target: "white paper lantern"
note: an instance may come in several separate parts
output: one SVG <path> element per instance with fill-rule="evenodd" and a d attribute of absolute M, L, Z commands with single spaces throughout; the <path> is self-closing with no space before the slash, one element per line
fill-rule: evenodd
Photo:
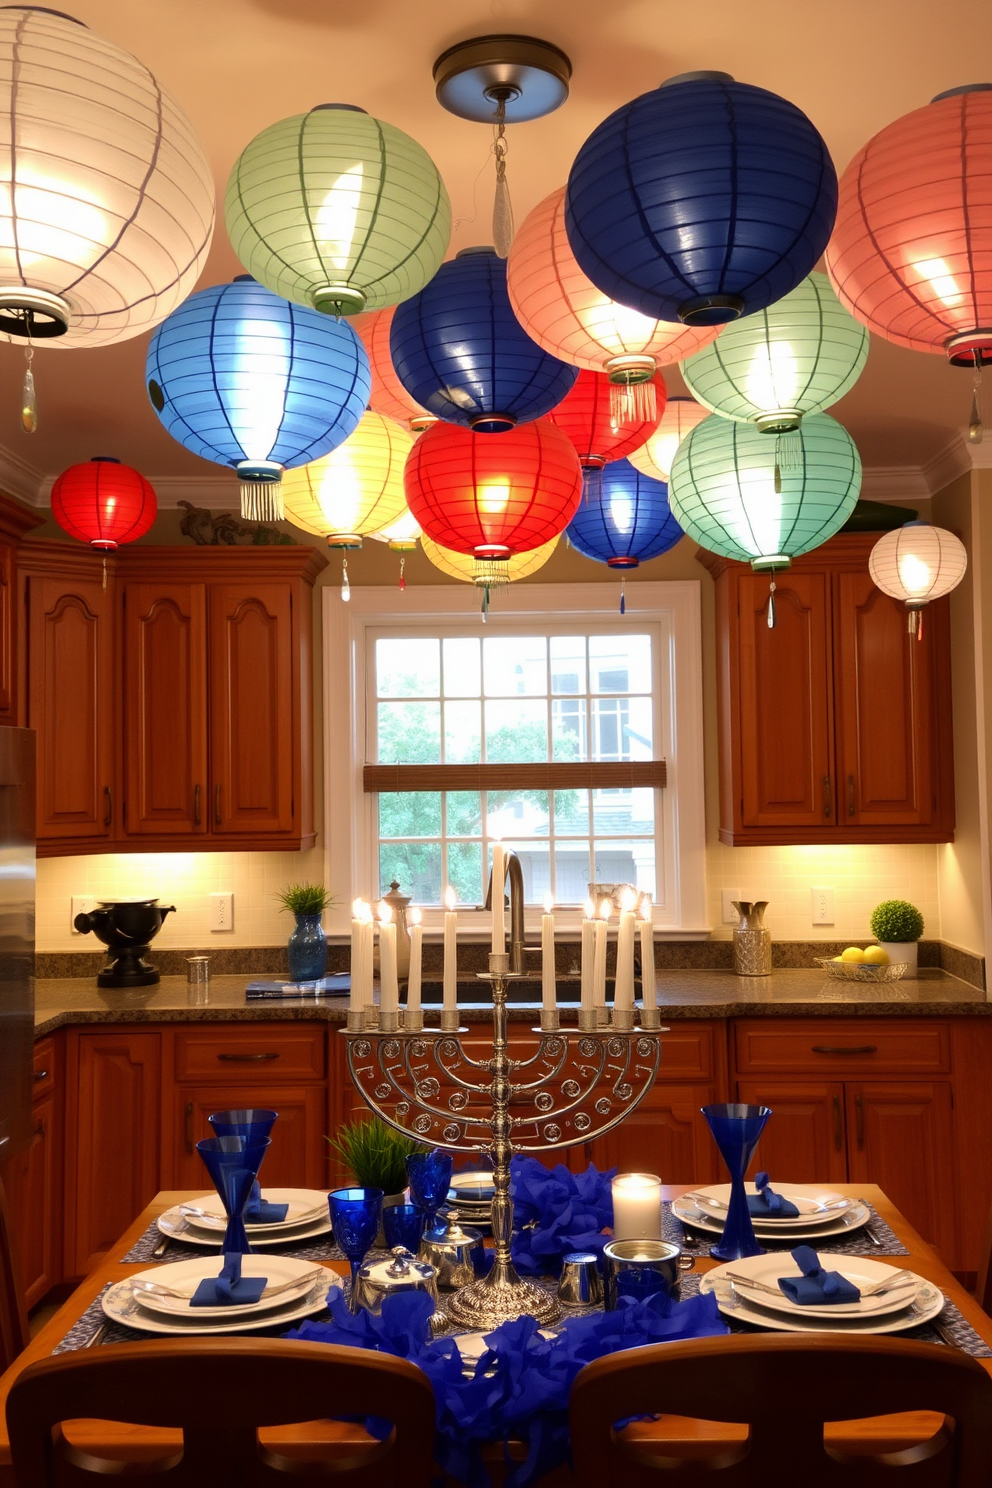
<path fill-rule="evenodd" d="M 189 120 L 139 60 L 67 16 L 26 6 L 0 8 L 0 331 L 64 347 L 105 345 L 131 338 L 159 324 L 192 291 L 206 258 L 214 227 L 214 185 L 211 170 Z"/>
<path fill-rule="evenodd" d="M 953 533 L 925 522 L 912 522 L 885 534 L 873 548 L 869 557 L 869 572 L 874 583 L 883 592 L 903 602 L 908 611 L 908 629 L 918 635 L 920 611 L 930 602 L 950 592 L 961 582 L 967 567 L 967 550 Z"/>

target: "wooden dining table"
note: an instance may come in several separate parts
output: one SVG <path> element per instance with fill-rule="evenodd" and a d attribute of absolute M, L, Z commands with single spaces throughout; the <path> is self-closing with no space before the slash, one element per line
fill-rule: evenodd
<path fill-rule="evenodd" d="M 195 1198 L 194 1192 L 162 1191 L 146 1207 L 102 1261 L 87 1276 L 0 1380 L 0 1488 L 12 1488 L 13 1480 L 5 1415 L 6 1397 L 16 1376 L 34 1361 L 48 1357 L 107 1284 L 148 1269 L 149 1262 L 123 1263 L 122 1259 L 164 1210 Z M 941 1288 L 983 1340 L 992 1347 L 992 1321 L 877 1185 L 861 1183 L 828 1185 L 838 1193 L 867 1200 L 910 1252 L 908 1256 L 889 1257 L 865 1239 L 864 1254 L 913 1270 Z M 932 1436 L 939 1425 L 938 1416 L 918 1412 L 900 1416 L 829 1425 L 826 1432 L 831 1445 L 861 1451 L 896 1451 Z M 109 1457 L 154 1459 L 179 1440 L 179 1433 L 94 1422 L 74 1424 L 70 1436 L 96 1453 Z M 645 1437 L 664 1441 L 666 1455 L 702 1456 L 712 1451 L 716 1441 L 725 1444 L 746 1434 L 742 1428 L 715 1420 L 662 1419 L 634 1428 Z M 369 1438 L 355 1425 L 323 1420 L 260 1433 L 266 1442 L 279 1443 L 284 1454 L 313 1455 L 315 1447 L 330 1456 Z M 570 1481 L 566 1468 L 541 1481 L 550 1487 Z M 665 1186 L 663 1197 L 673 1200 L 688 1191 L 687 1186 Z M 330 1273 L 347 1274 L 347 1262 L 327 1261 L 322 1263 Z M 713 1269 L 719 1262 L 700 1256 L 695 1263 L 698 1273 Z M 492 1463 L 498 1481 L 502 1448 L 494 1447 Z M 992 1358 L 978 1361 L 992 1374 Z"/>

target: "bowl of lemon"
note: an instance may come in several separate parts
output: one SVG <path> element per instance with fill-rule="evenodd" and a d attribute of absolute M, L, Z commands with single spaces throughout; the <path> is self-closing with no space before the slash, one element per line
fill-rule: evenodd
<path fill-rule="evenodd" d="M 902 978 L 907 970 L 907 963 L 892 963 L 887 952 L 879 945 L 871 945 L 865 948 L 851 946 L 845 949 L 840 956 L 831 958 L 819 958 L 819 964 L 826 969 L 830 976 L 840 980 L 864 982 L 891 982 Z"/>

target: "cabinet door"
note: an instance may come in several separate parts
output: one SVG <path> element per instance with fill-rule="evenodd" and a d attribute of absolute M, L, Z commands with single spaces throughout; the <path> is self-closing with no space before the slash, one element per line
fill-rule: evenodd
<path fill-rule="evenodd" d="M 272 1131 L 272 1144 L 265 1156 L 261 1180 L 266 1187 L 305 1187 L 328 1190 L 334 1176 L 332 1154 L 326 1141 L 325 1093 L 323 1086 L 302 1086 L 280 1088 L 258 1085 L 203 1087 L 197 1086 L 175 1087 L 174 1130 L 176 1135 L 173 1186 L 182 1189 L 210 1189 L 210 1179 L 194 1145 L 198 1140 L 214 1135 L 208 1121 L 209 1114 L 226 1109 L 268 1108 L 280 1113 Z"/>
<path fill-rule="evenodd" d="M 656 1173 L 664 1183 L 695 1185 L 720 1181 L 720 1159 L 699 1107 L 719 1099 L 713 1086 L 688 1086 L 656 1085 L 637 1108 L 613 1131 L 586 1147 L 587 1155 L 601 1170 L 615 1166 L 622 1171 Z"/>
<path fill-rule="evenodd" d="M 835 575 L 835 703 L 837 719 L 838 781 L 841 823 L 882 826 L 930 824 L 934 810 L 932 683 L 933 650 L 932 628 L 925 623 L 920 640 L 908 634 L 905 607 L 876 588 L 867 571 Z"/>
<path fill-rule="evenodd" d="M 772 1181 L 821 1183 L 847 1181 L 847 1165 L 845 1131 L 844 1086 L 839 1082 L 784 1082 L 763 1079 L 737 1081 L 737 1101 L 768 1106 L 774 1111 L 764 1130 L 749 1171 L 768 1170 Z"/>
<path fill-rule="evenodd" d="M 936 1082 L 849 1083 L 846 1089 L 849 1175 L 852 1182 L 865 1181 L 879 1185 L 900 1211 L 927 1241 L 942 1249 L 953 1243 L 955 1195 L 950 1083 Z"/>
<path fill-rule="evenodd" d="M 294 822 L 294 704 L 291 590 L 288 585 L 219 585 L 210 589 L 210 625 L 211 831 L 225 835 L 292 833 Z"/>
<path fill-rule="evenodd" d="M 127 1032 L 79 1033 L 76 1125 L 67 1121 L 67 1275 L 85 1275 L 152 1199 L 160 1187 L 160 1034 Z M 70 1112 L 73 1092 L 68 1094 Z"/>
<path fill-rule="evenodd" d="M 740 771 L 741 813 L 743 826 L 824 827 L 836 822 L 831 742 L 833 725 L 830 680 L 829 587 L 824 573 L 785 574 L 776 581 L 776 626 L 770 629 L 767 623 L 769 576 L 742 574 L 738 579 L 740 654 L 739 667 Z"/>
<path fill-rule="evenodd" d="M 56 1158 L 55 1098 L 51 1096 L 35 1103 L 33 1110 L 33 1128 L 29 1145 L 11 1162 L 7 1175 L 17 1246 L 17 1255 L 26 1308 L 30 1308 L 43 1298 L 59 1278 L 57 1194 L 55 1189 Z"/>
<path fill-rule="evenodd" d="M 6 722 L 15 722 L 17 704 L 15 680 L 15 665 L 16 661 L 14 623 L 15 550 L 12 544 L 0 543 L 0 717 Z"/>
<path fill-rule="evenodd" d="M 124 589 L 124 654 L 126 835 L 203 834 L 207 829 L 207 721 L 206 586 L 188 583 L 128 583 Z"/>
<path fill-rule="evenodd" d="M 38 838 L 108 838 L 116 827 L 113 782 L 115 717 L 113 687 L 112 612 L 107 590 L 96 579 L 31 579 L 29 591 L 29 676 L 28 723 L 38 735 L 37 782 L 38 806 L 37 829 Z"/>

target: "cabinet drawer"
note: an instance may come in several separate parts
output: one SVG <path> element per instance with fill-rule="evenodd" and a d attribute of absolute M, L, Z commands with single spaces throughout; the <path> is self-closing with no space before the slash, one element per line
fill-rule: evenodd
<path fill-rule="evenodd" d="M 737 1071 L 740 1075 L 767 1073 L 786 1075 L 801 1072 L 855 1078 L 866 1071 L 906 1074 L 933 1074 L 950 1073 L 949 1024 L 927 1019 L 905 1019 L 881 1020 L 824 1018 L 815 1020 L 785 1020 L 739 1021 L 733 1029 Z"/>
<path fill-rule="evenodd" d="M 54 1039 L 46 1038 L 35 1043 L 33 1051 L 33 1083 L 32 1096 L 35 1101 L 47 1096 L 55 1087 L 55 1054 Z"/>
<path fill-rule="evenodd" d="M 269 1079 L 276 1082 L 322 1080 L 325 1072 L 325 1034 L 322 1026 L 290 1026 L 273 1024 L 251 1027 L 222 1027 L 177 1033 L 175 1047 L 175 1076 L 177 1080 L 203 1080 L 212 1083 L 244 1083 L 249 1075 L 254 1084 Z"/>

